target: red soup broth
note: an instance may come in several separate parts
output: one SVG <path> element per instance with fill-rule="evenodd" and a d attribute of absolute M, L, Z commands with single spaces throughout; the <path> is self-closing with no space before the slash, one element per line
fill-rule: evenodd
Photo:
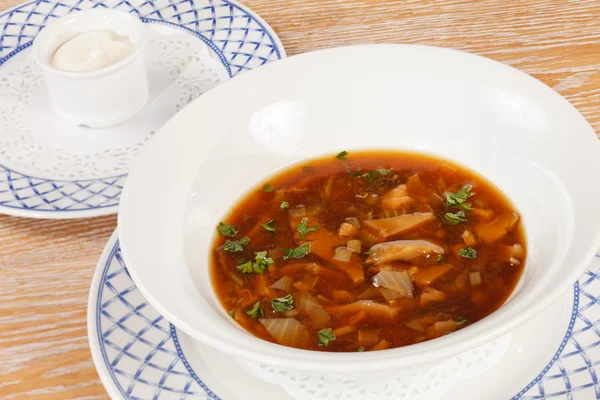
<path fill-rule="evenodd" d="M 236 322 L 256 337 L 283 345 L 318 351 L 350 352 L 379 350 L 411 345 L 458 331 L 491 314 L 507 300 L 520 278 L 526 260 L 526 241 L 519 214 L 507 198 L 491 183 L 476 173 L 447 160 L 417 153 L 382 151 L 364 151 L 338 154 L 303 162 L 274 176 L 236 204 L 219 225 L 212 248 L 211 276 L 214 288 L 223 307 Z"/>

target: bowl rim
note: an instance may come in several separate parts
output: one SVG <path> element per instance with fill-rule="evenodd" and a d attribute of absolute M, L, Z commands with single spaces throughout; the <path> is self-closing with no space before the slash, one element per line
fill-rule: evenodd
<path fill-rule="evenodd" d="M 540 301 L 521 314 L 514 315 L 500 326 L 478 323 L 451 335 L 415 345 L 375 352 L 366 352 L 362 354 L 321 352 L 289 348 L 258 339 L 234 327 L 252 339 L 244 340 L 247 346 L 228 343 L 218 336 L 212 336 L 198 330 L 186 320 L 184 313 L 174 312 L 173 307 L 165 306 L 145 284 L 143 267 L 137 263 L 140 249 L 134 250 L 136 223 L 135 206 L 142 198 L 143 188 L 151 183 L 150 172 L 146 171 L 152 152 L 157 163 L 165 159 L 168 132 L 194 113 L 195 108 L 226 90 L 219 88 L 200 98 L 183 110 L 164 126 L 137 161 L 130 174 L 129 179 L 122 196 L 118 221 L 123 255 L 127 263 L 132 278 L 146 299 L 164 316 L 172 323 L 194 338 L 228 354 L 250 360 L 297 369 L 316 371 L 327 371 L 334 367 L 336 372 L 355 371 L 355 364 L 360 362 L 361 370 L 370 371 L 396 368 L 413 364 L 429 362 L 459 353 L 499 337 L 525 322 L 554 302 L 580 275 L 600 244 L 600 221 L 594 226 L 595 236 L 590 239 L 585 251 L 578 255 L 577 265 L 571 265 L 571 269 L 559 286 Z M 249 73 L 240 78 L 247 81 L 257 75 L 267 76 L 274 68 L 308 59 L 331 56 L 339 52 L 378 48 L 397 51 L 416 49 L 431 52 L 445 52 L 455 56 L 468 58 L 516 73 L 546 90 L 550 90 L 546 85 L 532 77 L 511 67 L 489 59 L 459 51 L 427 46 L 411 45 L 362 45 L 322 50 L 293 57 Z M 548 94 L 563 104 L 571 118 L 577 118 L 587 132 L 581 133 L 597 153 L 600 149 L 597 139 L 592 129 L 578 111 L 555 91 Z M 176 207 L 186 207 L 179 198 L 170 205 Z M 234 82 L 221 86 L 227 88 L 238 83 Z M 179 254 L 175 262 L 184 262 Z M 505 194 L 511 199 L 510 192 Z M 158 155 L 159 146 L 162 154 Z"/>

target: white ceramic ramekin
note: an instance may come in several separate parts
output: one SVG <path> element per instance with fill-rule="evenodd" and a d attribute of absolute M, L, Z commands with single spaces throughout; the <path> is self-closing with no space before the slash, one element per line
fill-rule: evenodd
<path fill-rule="evenodd" d="M 145 29 L 143 23 L 135 16 L 109 8 L 97 8 L 72 13 L 49 24 L 36 38 L 33 45 L 33 55 L 36 62 L 44 70 L 50 95 L 56 113 L 61 119 L 70 124 L 101 128 L 117 124 L 130 118 L 143 108 L 149 98 L 149 91 L 146 67 L 142 54 L 146 43 Z M 67 72 L 56 69 L 49 64 L 50 58 L 59 46 L 78 34 L 95 30 L 111 30 L 122 36 L 127 36 L 135 45 L 134 51 L 124 59 L 107 67 L 92 71 L 82 72 Z"/>

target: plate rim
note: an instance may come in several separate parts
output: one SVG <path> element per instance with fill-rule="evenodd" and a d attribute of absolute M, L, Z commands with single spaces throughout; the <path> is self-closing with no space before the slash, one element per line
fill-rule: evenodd
<path fill-rule="evenodd" d="M 100 343 L 100 334 L 98 321 L 100 316 L 97 312 L 99 303 L 100 285 L 107 273 L 109 264 L 120 245 L 118 229 L 115 229 L 108 240 L 96 265 L 89 292 L 87 310 L 87 330 L 88 340 L 94 364 L 103 385 L 109 395 L 113 399 L 130 400 L 122 391 L 113 372 L 109 368 L 105 353 Z M 540 381 L 556 362 L 572 336 L 578 313 L 580 301 L 580 286 L 578 280 L 571 287 L 573 299 L 569 323 L 561 341 L 553 355 L 535 378 L 534 378 L 518 392 L 513 395 L 509 400 L 518 400 Z M 208 398 L 215 400 L 224 400 L 204 383 L 191 366 L 180 344 L 177 328 L 172 323 L 168 323 L 171 337 L 177 352 L 178 356 L 189 373 L 200 386 L 206 391 Z M 600 259 L 600 252 L 594 256 Z"/>
<path fill-rule="evenodd" d="M 26 218 L 43 219 L 77 219 L 103 216 L 117 214 L 120 203 L 102 206 L 102 205 L 91 208 L 68 210 L 44 210 L 0 204 L 0 214 Z M 287 54 L 281 40 L 273 28 L 259 15 L 247 6 L 236 0 L 218 0 L 236 8 L 251 17 L 269 37 L 280 60 L 286 58 Z M 15 173 L 22 177 L 18 179 L 38 180 L 53 184 L 57 183 L 64 184 L 77 184 L 83 182 L 91 184 L 97 181 L 106 180 L 112 180 L 116 182 L 126 179 L 131 169 L 127 173 L 99 178 L 66 180 L 62 179 L 48 179 L 22 173 L 14 170 L 0 163 L 0 176 L 5 177 Z M 144 24 L 167 24 L 183 30 L 199 39 L 218 55 L 219 59 L 225 68 L 230 78 L 232 78 L 231 66 L 225 59 L 220 49 L 208 38 L 201 33 L 187 27 L 168 21 L 142 17 L 138 15 Z M 17 47 L 0 59 L 0 69 L 11 59 L 33 45 L 35 38 Z M 0 13 L 0 19 L 22 8 L 40 2 L 36 0 L 21 3 L 7 9 Z M 124 187 L 120 187 L 118 195 L 113 196 L 108 200 L 118 197 L 122 194 Z M 94 7 L 102 6 L 112 8 L 101 3 L 97 3 Z M 71 9 L 69 13 L 77 11 L 77 9 Z M 0 33 L 1 38 L 5 33 Z M 0 195 L 5 191 L 0 190 Z M 15 198 L 15 202 L 21 199 Z"/>

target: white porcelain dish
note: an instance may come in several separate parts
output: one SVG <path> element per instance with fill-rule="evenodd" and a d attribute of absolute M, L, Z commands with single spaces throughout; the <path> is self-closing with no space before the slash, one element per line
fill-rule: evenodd
<path fill-rule="evenodd" d="M 144 24 L 137 16 L 113 9 L 102 7 L 71 13 L 50 23 L 35 39 L 32 50 L 34 58 L 45 74 L 50 96 L 56 113 L 64 121 L 73 125 L 83 125 L 95 128 L 103 128 L 123 122 L 139 112 L 147 102 L 149 95 L 148 75 L 142 54 L 147 42 Z M 61 45 L 78 35 L 89 31 L 111 31 L 128 38 L 134 45 L 133 51 L 123 59 L 111 65 L 97 70 L 82 72 L 73 72 L 61 71 L 50 64 L 51 57 Z"/>
<path fill-rule="evenodd" d="M 593 174 L 600 169 L 600 144 L 584 118 L 562 97 L 532 77 L 497 62 L 458 51 L 410 45 L 371 45 L 333 49 L 297 56 L 240 77 L 195 101 L 169 122 L 142 154 L 132 171 L 121 201 L 119 228 L 123 252 L 130 273 L 140 291 L 162 315 L 193 338 L 237 358 L 287 369 L 327 374 L 357 374 L 406 368 L 447 357 L 476 347 L 516 328 L 549 306 L 575 282 L 593 256 L 599 243 L 600 211 L 594 201 L 600 193 L 600 183 Z M 208 248 L 219 220 L 240 197 L 281 167 L 316 155 L 363 148 L 380 148 L 425 151 L 460 162 L 494 181 L 513 201 L 524 219 L 529 248 L 527 266 L 515 294 L 501 309 L 485 319 L 454 334 L 404 348 L 368 353 L 323 353 L 288 348 L 257 339 L 234 325 L 215 298 L 208 274 Z M 168 183 L 165 192 L 153 193 L 152 188 L 157 179 Z M 210 135 L 198 135 L 195 125 L 201 119 Z"/>

